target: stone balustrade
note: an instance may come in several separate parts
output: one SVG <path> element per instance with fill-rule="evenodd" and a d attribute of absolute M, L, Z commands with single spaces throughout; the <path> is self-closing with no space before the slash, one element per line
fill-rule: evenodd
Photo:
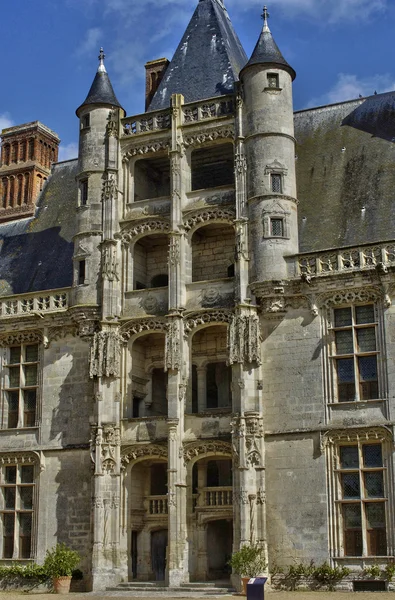
<path fill-rule="evenodd" d="M 165 130 L 169 129 L 171 126 L 171 115 L 170 109 L 165 110 L 155 111 L 122 119 L 123 136 L 131 136 L 149 132 Z"/>
<path fill-rule="evenodd" d="M 234 101 L 233 96 L 221 96 L 223 97 L 214 98 L 195 103 L 185 104 L 182 108 L 183 120 L 183 124 L 186 124 L 229 115 L 234 112 Z"/>
<path fill-rule="evenodd" d="M 328 274 L 332 272 L 349 271 L 355 269 L 374 267 L 385 273 L 388 266 L 395 265 L 395 242 L 384 243 L 367 245 L 351 248 L 346 248 L 338 250 L 330 250 L 313 253 L 303 254 L 298 255 L 297 260 L 297 264 L 298 274 L 307 276 L 312 275 Z"/>
<path fill-rule="evenodd" d="M 232 506 L 232 487 L 207 487 L 203 489 L 204 495 L 204 507 Z"/>
<path fill-rule="evenodd" d="M 27 314 L 36 313 L 41 313 L 63 311 L 68 308 L 68 288 L 54 292 L 43 292 L 35 294 L 21 295 L 14 297 L 8 297 L 0 300 L 0 316 L 3 317 Z"/>
<path fill-rule="evenodd" d="M 168 514 L 168 499 L 166 495 L 162 496 L 148 496 L 149 512 L 150 515 L 164 515 Z"/>

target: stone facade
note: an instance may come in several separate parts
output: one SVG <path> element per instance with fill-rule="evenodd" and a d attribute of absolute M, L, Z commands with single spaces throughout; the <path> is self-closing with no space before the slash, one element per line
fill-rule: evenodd
<path fill-rule="evenodd" d="M 0 299 L 0 355 L 3 392 L 0 436 L 2 560 L 44 560 L 45 550 L 59 540 L 80 551 L 86 584 L 95 591 L 126 580 L 165 580 L 169 586 L 230 577 L 227 562 L 231 553 L 249 542 L 263 545 L 271 568 L 313 559 L 359 569 L 377 560 L 384 563 L 394 556 L 393 416 L 395 339 L 393 306 L 395 249 L 390 234 L 383 240 L 363 240 L 353 246 L 299 253 L 299 230 L 292 88 L 293 70 L 277 58 L 248 62 L 233 93 L 186 103 L 182 94 L 172 94 L 170 107 L 129 118 L 110 92 L 101 52 L 99 73 L 107 94 L 84 103 L 77 112 L 80 123 L 80 146 L 71 211 L 64 215 L 64 236 L 73 247 L 72 278 L 68 285 L 4 293 Z M 47 188 L 56 190 L 54 203 L 62 200 L 62 187 L 56 183 L 66 167 L 54 166 Z M 203 0 L 222 10 L 223 2 Z M 270 35 L 265 18 L 264 36 Z"/>

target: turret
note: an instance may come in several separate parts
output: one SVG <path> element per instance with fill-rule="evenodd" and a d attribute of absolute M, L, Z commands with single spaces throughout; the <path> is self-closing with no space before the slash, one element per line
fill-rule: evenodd
<path fill-rule="evenodd" d="M 240 74 L 244 96 L 243 119 L 247 165 L 247 194 L 250 223 L 250 249 L 252 257 L 250 279 L 250 283 L 286 277 L 287 273 L 286 257 L 298 252 L 298 243 L 294 130 L 293 115 L 292 83 L 296 75 L 293 69 L 284 58 L 274 40 L 268 26 L 268 12 L 264 6 L 264 25 L 258 41 L 250 59 Z"/>
<path fill-rule="evenodd" d="M 113 226 L 116 217 L 104 209 L 103 197 L 108 198 L 117 187 L 116 175 L 118 168 L 118 135 L 120 118 L 125 114 L 116 97 L 104 64 L 105 55 L 102 48 L 99 55 L 99 67 L 86 99 L 76 112 L 80 121 L 79 152 L 78 164 L 79 168 L 78 178 L 79 189 L 77 206 L 78 216 L 78 232 L 75 238 L 74 265 L 73 304 L 99 304 L 101 300 L 100 268 L 101 264 L 101 242 L 107 238 L 113 239 Z M 110 256 L 109 263 L 113 263 Z"/>

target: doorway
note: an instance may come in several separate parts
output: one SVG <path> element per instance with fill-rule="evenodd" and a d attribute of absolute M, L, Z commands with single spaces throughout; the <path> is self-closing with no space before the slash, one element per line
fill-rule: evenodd
<path fill-rule="evenodd" d="M 168 539 L 168 530 L 159 530 L 151 533 L 151 565 L 154 576 L 156 581 L 165 581 L 166 565 L 166 558 Z"/>
<path fill-rule="evenodd" d="M 231 569 L 228 563 L 232 553 L 233 533 L 233 526 L 232 521 L 223 519 L 215 521 L 209 522 L 207 528 L 207 562 L 208 578 L 211 580 L 221 580 L 230 578 Z"/>

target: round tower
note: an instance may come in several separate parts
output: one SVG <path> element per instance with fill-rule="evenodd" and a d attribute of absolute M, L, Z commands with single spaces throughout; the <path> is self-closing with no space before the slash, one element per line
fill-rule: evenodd
<path fill-rule="evenodd" d="M 265 6 L 263 15 L 264 25 L 258 41 L 250 59 L 240 74 L 244 99 L 243 120 L 247 166 L 247 197 L 249 205 L 251 266 L 250 283 L 283 278 L 287 276 L 287 268 L 286 257 L 298 252 L 297 206 L 296 193 L 294 124 L 293 117 L 292 83 L 296 75 L 292 68 L 283 57 L 271 34 L 268 24 L 268 13 Z"/>
<path fill-rule="evenodd" d="M 116 97 L 104 64 L 105 55 L 101 47 L 99 57 L 99 67 L 86 99 L 76 112 L 80 122 L 78 168 L 78 191 L 77 214 L 78 232 L 75 237 L 73 291 L 72 303 L 76 305 L 85 304 L 101 304 L 101 294 L 100 269 L 101 265 L 101 244 L 104 239 L 113 237 L 111 229 L 113 220 L 104 214 L 102 200 L 106 184 L 116 186 L 116 174 L 118 167 L 118 139 L 119 121 L 125 114 Z"/>

